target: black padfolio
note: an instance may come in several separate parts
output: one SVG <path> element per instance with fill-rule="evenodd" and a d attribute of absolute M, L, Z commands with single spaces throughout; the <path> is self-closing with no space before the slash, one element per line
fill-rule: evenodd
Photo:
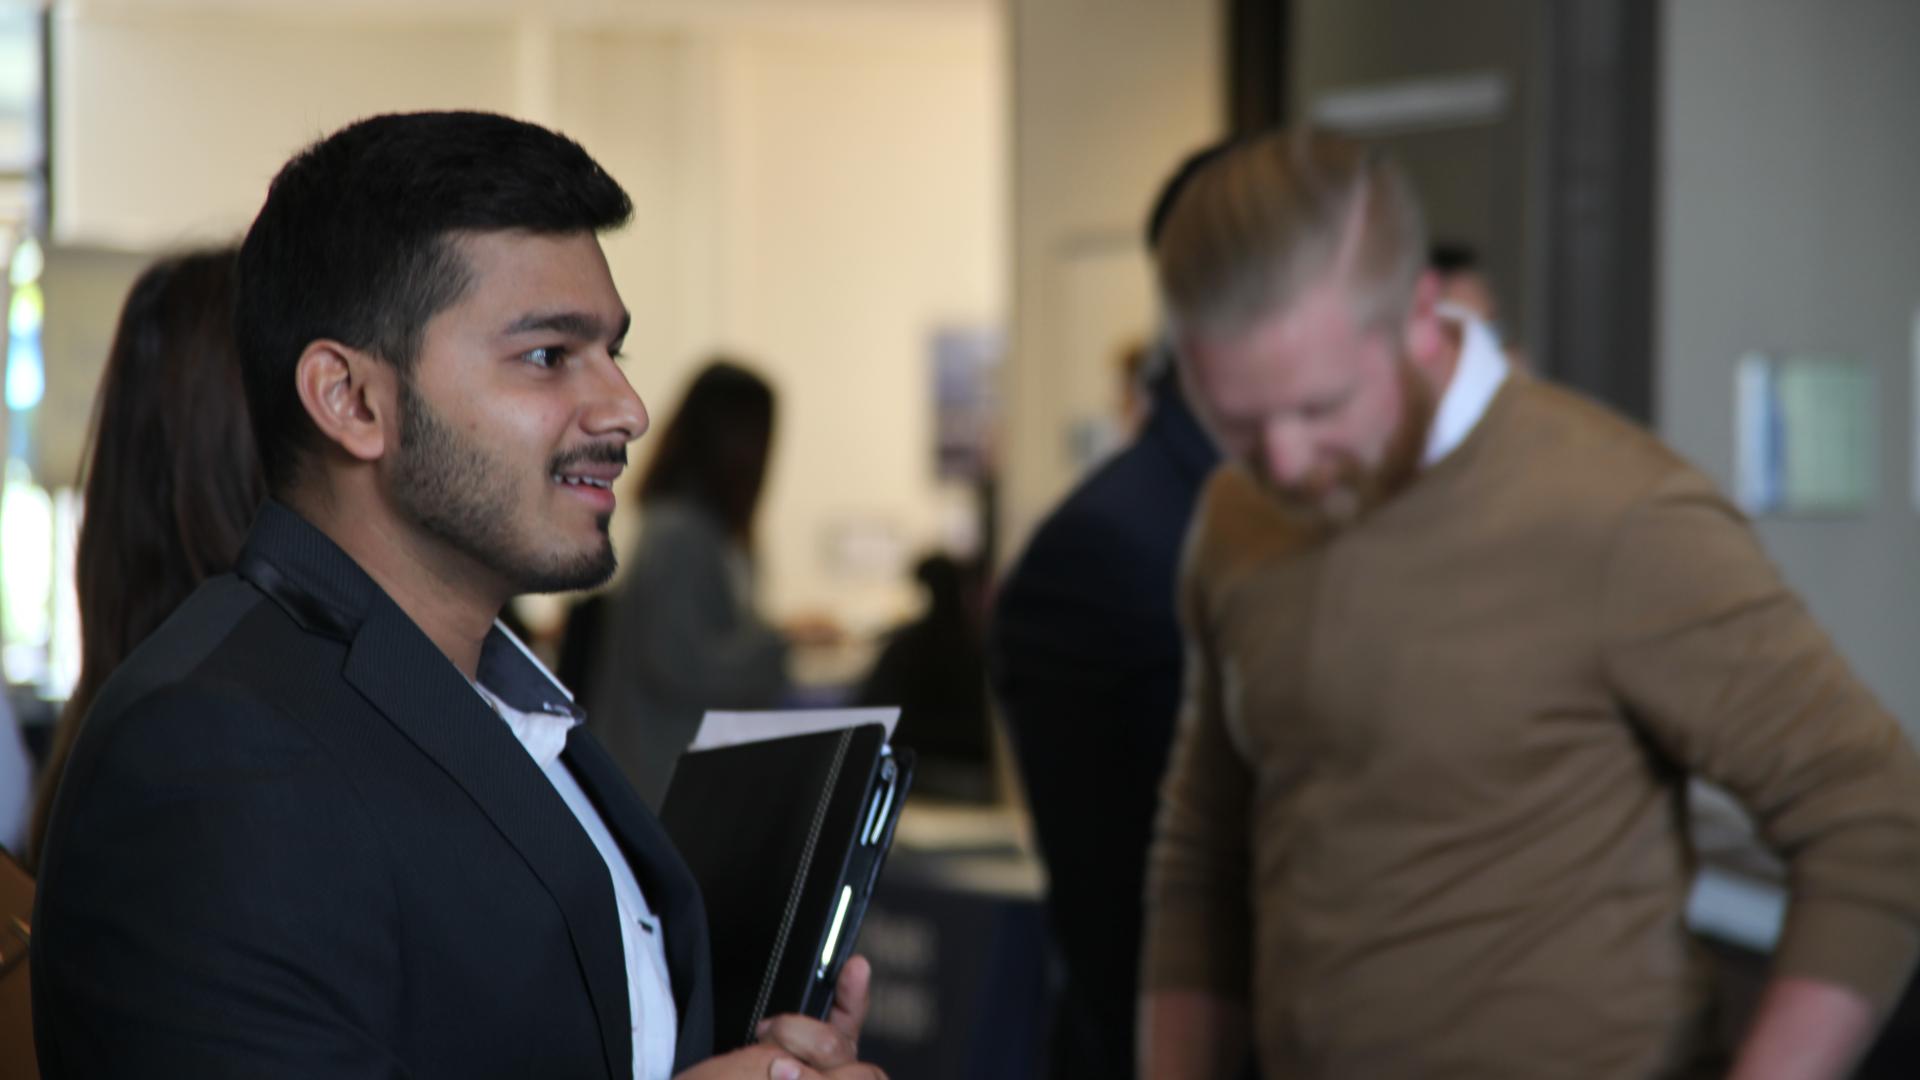
<path fill-rule="evenodd" d="M 792 1012 L 826 1018 L 840 969 L 852 949 L 912 777 L 912 751 L 888 747 L 884 726 L 869 724 L 688 753 L 678 764 L 659 817 L 698 882 L 704 896 L 712 944 L 716 1052 L 724 1052 L 756 1041 L 755 1026 L 765 1017 Z"/>

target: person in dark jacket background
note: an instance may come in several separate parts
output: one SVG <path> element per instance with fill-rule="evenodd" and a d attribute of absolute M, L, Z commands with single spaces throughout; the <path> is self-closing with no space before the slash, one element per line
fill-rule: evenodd
<path fill-rule="evenodd" d="M 931 554 L 917 561 L 913 575 L 926 592 L 928 603 L 924 614 L 889 633 L 879 655 L 853 701 L 859 706 L 897 706 L 903 709 L 894 742 L 913 749 L 916 756 L 914 785 L 917 792 L 975 801 L 993 797 L 992 748 L 983 649 L 981 641 L 978 568 L 944 554 Z"/>
<path fill-rule="evenodd" d="M 1064 969 L 1050 1046 L 1053 1078 L 1134 1076 L 1134 1020 L 1146 852 L 1180 696 L 1183 646 L 1174 607 L 1175 582 L 1184 536 L 1202 482 L 1218 461 L 1218 453 L 1184 400 L 1175 370 L 1161 348 L 1147 372 L 1151 409 L 1136 439 L 1083 481 L 1039 526 L 997 598 L 989 630 L 989 659 L 993 688 L 1010 730 L 1050 883 L 1047 904 Z M 1150 247 L 1174 196 L 1194 169 L 1224 148 L 1212 147 L 1193 155 L 1170 179 L 1156 200 L 1146 234 Z"/>

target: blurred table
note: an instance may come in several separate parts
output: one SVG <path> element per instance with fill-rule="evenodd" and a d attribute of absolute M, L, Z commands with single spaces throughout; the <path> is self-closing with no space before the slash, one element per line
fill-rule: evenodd
<path fill-rule="evenodd" d="M 884 1068 L 891 1077 L 919 1080 L 1026 1080 L 1037 1077 L 1045 1043 L 1048 939 L 1041 903 L 1045 876 L 1025 845 L 1025 824 L 1014 809 L 916 800 L 904 809 L 895 844 L 860 933 L 858 950 L 874 964 L 872 1006 L 861 1041 L 862 1058 Z"/>

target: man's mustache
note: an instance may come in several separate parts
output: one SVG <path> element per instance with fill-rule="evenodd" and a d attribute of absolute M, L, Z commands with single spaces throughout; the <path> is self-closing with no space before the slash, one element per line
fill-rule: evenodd
<path fill-rule="evenodd" d="M 550 472 L 559 472 L 577 464 L 611 464 L 625 467 L 628 459 L 625 445 L 600 443 L 586 445 L 557 455 L 550 464 Z"/>

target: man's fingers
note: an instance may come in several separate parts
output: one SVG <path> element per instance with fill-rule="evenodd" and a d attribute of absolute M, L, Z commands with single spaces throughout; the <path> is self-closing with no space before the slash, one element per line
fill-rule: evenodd
<path fill-rule="evenodd" d="M 849 957 L 843 966 L 837 980 L 834 1003 L 827 1022 L 843 1036 L 851 1046 L 856 1046 L 868 1011 L 871 974 L 870 964 L 863 956 L 856 954 Z"/>
<path fill-rule="evenodd" d="M 821 1073 L 785 1054 L 774 1052 L 769 1048 L 765 1048 L 772 1054 L 767 1073 L 769 1080 L 828 1080 Z"/>
<path fill-rule="evenodd" d="M 819 1072 L 810 1069 L 788 1057 L 781 1056 L 773 1059 L 769 1073 L 770 1080 L 888 1080 L 887 1074 L 875 1065 L 856 1063 Z"/>
<path fill-rule="evenodd" d="M 814 1069 L 829 1070 L 856 1062 L 857 1054 L 854 1042 L 838 1029 L 814 1019 L 796 1014 L 785 1014 L 763 1021 L 756 1030 L 763 1044 L 769 1044 L 795 1056 Z"/>
<path fill-rule="evenodd" d="M 834 1004 L 826 1023 L 803 1016 L 788 1014 L 763 1020 L 755 1031 L 761 1041 L 792 1054 L 807 1066 L 830 1074 L 840 1080 L 839 1068 L 853 1066 L 870 1071 L 845 1074 L 848 1080 L 865 1080 L 869 1077 L 885 1078 L 879 1070 L 857 1064 L 858 1040 L 868 1011 L 871 968 L 866 958 L 854 955 L 843 966 L 836 984 Z"/>
<path fill-rule="evenodd" d="M 778 1047 L 767 1045 L 755 1045 L 709 1059 L 678 1075 L 677 1080 L 828 1080 L 820 1071 L 810 1068 Z"/>

